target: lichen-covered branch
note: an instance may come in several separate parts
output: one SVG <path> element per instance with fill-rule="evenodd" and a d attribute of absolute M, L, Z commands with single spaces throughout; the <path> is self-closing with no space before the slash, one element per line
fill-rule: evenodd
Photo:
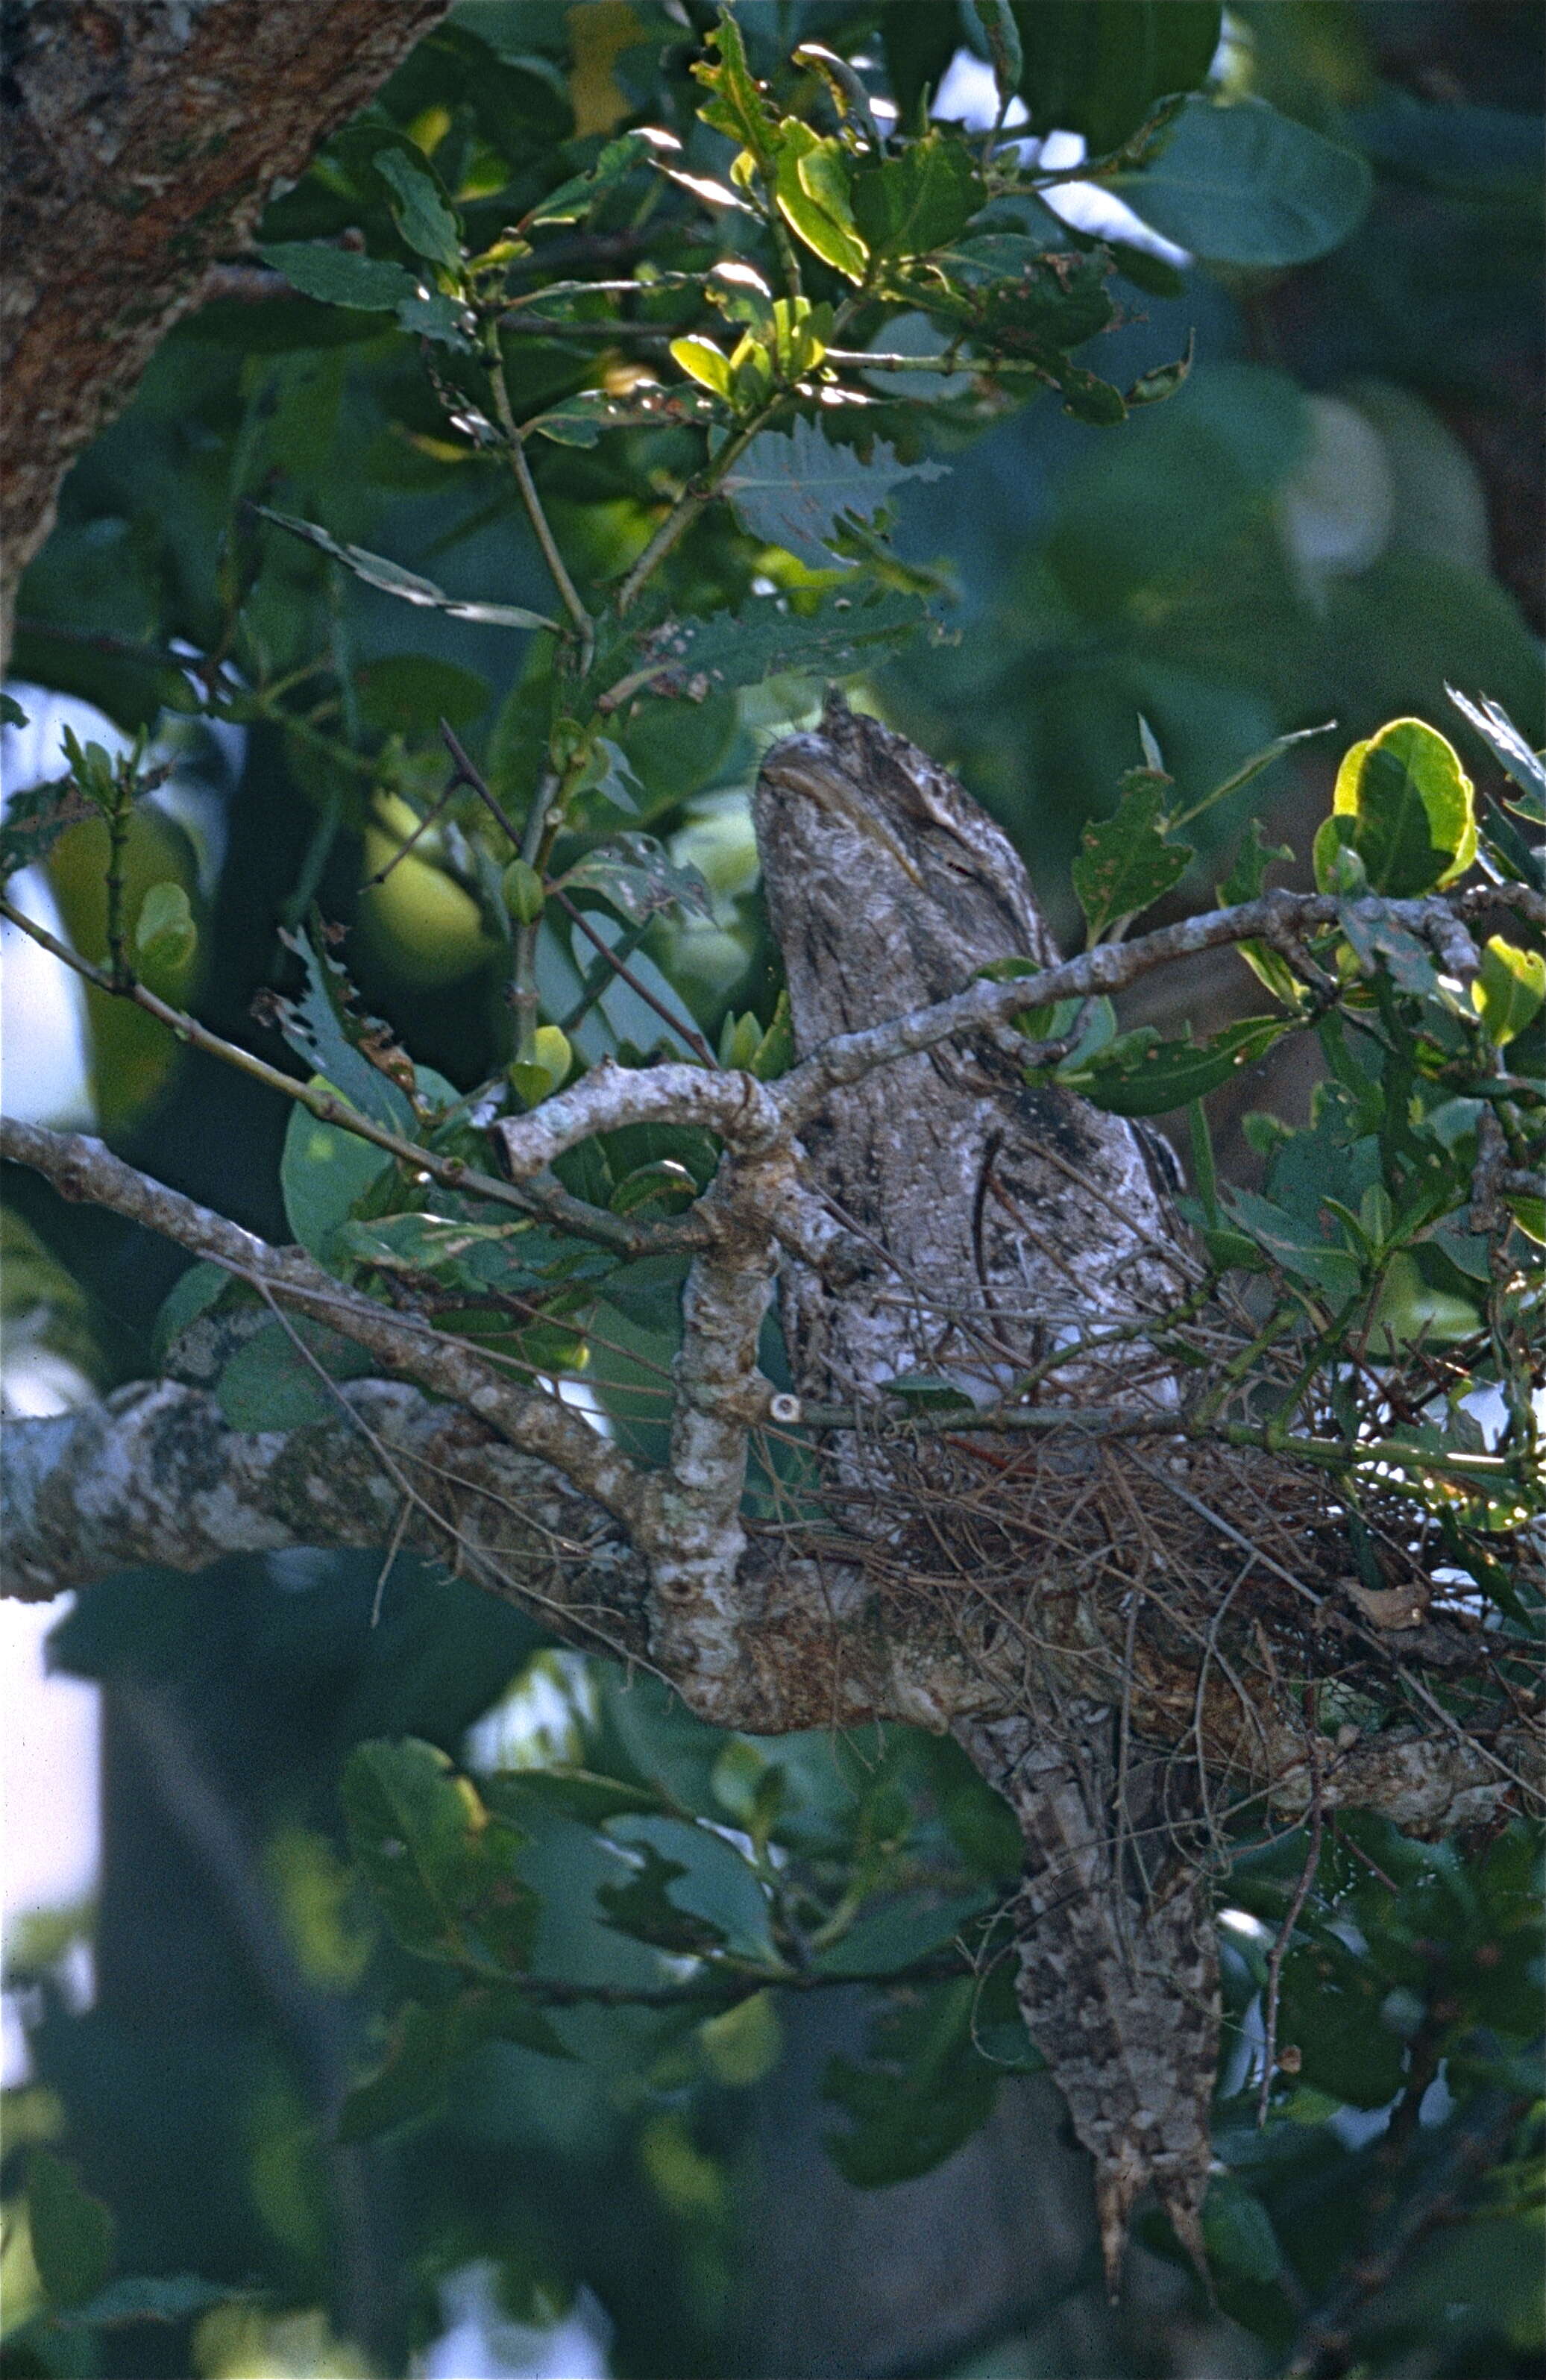
<path fill-rule="evenodd" d="M 511 1380 L 468 1346 L 346 1288 L 299 1249 L 278 1249 L 129 1167 L 94 1139 L 0 1118 L 0 1156 L 42 1172 L 64 1196 L 102 1206 L 231 1269 L 296 1311 L 322 1322 L 365 1349 L 388 1370 L 465 1407 L 514 1447 L 547 1460 L 613 1516 L 630 1520 L 639 1509 L 640 1480 L 626 1459 L 554 1396 Z"/>
<path fill-rule="evenodd" d="M 123 0 L 113 7 L 80 0 L 39 0 L 6 13 L 6 71 L 0 103 L 0 192 L 6 220 L 7 279 L 0 350 L 6 395 L 0 520 L 7 621 L 17 578 L 49 533 L 59 480 L 76 455 L 126 400 L 166 330 L 197 298 L 210 265 L 240 250 L 275 179 L 298 174 L 322 139 L 362 104 L 445 9 L 446 0 Z"/>

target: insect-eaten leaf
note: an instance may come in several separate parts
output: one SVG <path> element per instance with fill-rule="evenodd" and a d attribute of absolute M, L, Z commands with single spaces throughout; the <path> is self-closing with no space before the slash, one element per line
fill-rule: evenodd
<path fill-rule="evenodd" d="M 1179 880 L 1194 855 L 1191 847 L 1166 839 L 1169 780 L 1147 770 L 1132 771 L 1118 808 L 1111 819 L 1091 823 L 1085 830 L 1081 853 L 1072 865 L 1073 882 L 1086 917 L 1090 943 L 1110 937 L 1130 918 L 1157 901 Z"/>
<path fill-rule="evenodd" d="M 674 862 L 659 841 L 644 833 L 624 832 L 595 848 L 567 870 L 562 880 L 566 890 L 585 888 L 600 892 L 613 906 L 636 924 L 676 909 L 707 918 L 712 916 L 712 898 L 705 880 L 694 866 Z"/>
<path fill-rule="evenodd" d="M 1141 1026 L 1113 1038 L 1086 1062 L 1073 1060 L 1053 1070 L 1056 1080 L 1112 1113 L 1140 1117 L 1170 1112 L 1218 1088 L 1242 1068 L 1257 1062 L 1296 1025 L 1291 1018 L 1253 1018 L 1231 1025 L 1201 1045 L 1186 1038 L 1163 1042 L 1153 1026 Z"/>

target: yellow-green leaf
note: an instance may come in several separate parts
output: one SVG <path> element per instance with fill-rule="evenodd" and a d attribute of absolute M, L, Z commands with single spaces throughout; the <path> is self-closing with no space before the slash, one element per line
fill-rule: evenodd
<path fill-rule="evenodd" d="M 686 373 L 721 397 L 729 400 L 732 385 L 730 361 L 712 341 L 699 334 L 691 334 L 671 341 L 669 351 L 672 358 Z"/>
<path fill-rule="evenodd" d="M 1480 969 L 1470 989 L 1473 1003 L 1491 1041 L 1499 1047 L 1513 1039 L 1532 1020 L 1546 1000 L 1546 956 L 1514 946 L 1499 936 L 1491 937 L 1483 951 Z"/>
<path fill-rule="evenodd" d="M 1342 833 L 1363 862 L 1372 890 L 1396 897 L 1418 896 L 1455 880 L 1471 865 L 1478 846 L 1473 787 L 1449 741 L 1421 720 L 1407 718 L 1387 723 L 1374 737 L 1353 745 L 1343 759 L 1335 788 L 1333 816 L 1352 820 L 1352 834 Z"/>

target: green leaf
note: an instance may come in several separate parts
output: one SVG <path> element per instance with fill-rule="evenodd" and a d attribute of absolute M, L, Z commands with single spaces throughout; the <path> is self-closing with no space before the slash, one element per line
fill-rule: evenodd
<path fill-rule="evenodd" d="M 1515 1038 L 1540 1011 L 1546 999 L 1546 959 L 1539 953 L 1519 948 L 1494 935 L 1483 949 L 1479 972 L 1471 986 L 1471 998 L 1490 1038 L 1499 1047 Z"/>
<path fill-rule="evenodd" d="M 1372 895 L 1341 903 L 1338 914 L 1340 928 L 1364 975 L 1372 977 L 1382 964 L 1399 990 L 1414 997 L 1429 997 L 1438 990 L 1438 978 L 1429 949 L 1390 913 L 1386 903 Z"/>
<path fill-rule="evenodd" d="M 417 254 L 449 272 L 458 272 L 462 263 L 458 224 L 436 176 L 425 162 L 418 162 L 403 149 L 386 146 L 377 152 L 372 162 L 379 176 L 388 186 L 393 214 L 405 243 Z"/>
<path fill-rule="evenodd" d="M 1484 696 L 1479 707 L 1452 686 L 1445 686 L 1450 698 L 1486 743 L 1527 800 L 1518 812 L 1537 824 L 1546 824 L 1546 758 L 1532 749 L 1502 706 Z"/>
<path fill-rule="evenodd" d="M 839 533 L 845 516 L 870 522 L 898 485 L 910 479 L 931 480 L 946 475 L 947 467 L 929 460 L 903 465 L 886 441 L 875 440 L 868 463 L 854 448 L 830 443 L 812 420 L 801 416 L 789 433 L 769 431 L 755 437 L 721 483 L 739 523 L 749 535 L 792 552 L 812 568 L 833 570 L 851 566 L 825 542 Z"/>
<path fill-rule="evenodd" d="M 433 582 L 353 544 L 343 543 L 315 525 L 258 504 L 253 509 L 271 523 L 313 545 L 369 586 L 417 606 L 443 611 L 451 616 L 481 625 L 556 632 L 557 623 L 523 607 L 492 604 L 450 597 Z"/>
<path fill-rule="evenodd" d="M 1021 36 L 1023 67 L 1018 87 L 1030 113 L 1029 128 L 1039 135 L 1062 127 L 1084 133 L 1091 155 L 1108 154 L 1136 133 L 1163 96 L 1195 89 L 1204 81 L 1217 46 L 1222 13 L 1216 0 L 1016 0 L 1015 12 Z"/>
<path fill-rule="evenodd" d="M 247 1337 L 224 1367 L 215 1387 L 216 1400 L 230 1428 L 246 1432 L 291 1430 L 315 1424 L 339 1421 L 340 1409 L 326 1382 L 368 1377 L 375 1367 L 373 1359 L 354 1342 L 304 1317 L 285 1324 L 275 1319 Z"/>
<path fill-rule="evenodd" d="M 1233 2174 L 1215 2174 L 1210 2183 L 1202 2213 L 1203 2236 L 1210 2262 L 1224 2273 L 1256 2283 L 1272 2282 L 1284 2269 L 1284 2259 L 1269 2216 L 1259 2196 Z"/>
<path fill-rule="evenodd" d="M 541 1767 L 504 1770 L 484 1779 L 483 1791 L 492 1807 L 509 1811 L 518 1817 L 528 1808 L 572 1818 L 587 1827 L 599 1828 L 609 1819 L 630 1814 L 661 1814 L 663 1798 L 659 1789 L 603 1774 L 572 1764 L 554 1762 Z"/>
<path fill-rule="evenodd" d="M 488 681 L 455 662 L 425 655 L 406 653 L 383 656 L 361 664 L 354 675 L 361 724 L 372 734 L 400 734 L 408 738 L 434 732 L 443 717 L 458 732 L 465 731 L 487 709 L 491 698 Z"/>
<path fill-rule="evenodd" d="M 298 1002 L 281 999 L 274 1003 L 274 1019 L 287 1044 L 355 1110 L 396 1133 L 411 1134 L 414 1123 L 413 1107 L 398 1084 L 366 1054 L 367 1046 L 390 1047 L 388 1028 L 354 1013 L 354 990 L 340 964 L 331 955 L 320 928 L 313 938 L 303 930 L 281 935 L 287 948 L 302 961 L 307 989 Z"/>
<path fill-rule="evenodd" d="M 353 1206 L 393 1161 L 378 1147 L 356 1135 L 326 1123 L 298 1104 L 291 1111 L 281 1160 L 280 1178 L 287 1221 L 296 1239 L 314 1256 L 325 1262 L 337 1227 L 349 1219 Z M 319 1077 L 312 1078 L 317 1087 L 333 1088 Z"/>
<path fill-rule="evenodd" d="M 789 673 L 812 677 L 850 674 L 888 656 L 924 629 L 938 629 L 938 616 L 919 598 L 889 589 L 862 598 L 824 591 L 809 609 L 796 610 L 784 596 L 752 597 L 740 613 L 721 612 L 709 618 L 671 620 L 651 635 L 642 651 L 645 663 L 658 654 L 660 665 L 648 681 L 653 693 L 694 701 Z"/>
<path fill-rule="evenodd" d="M 189 2275 L 124 2277 L 110 2282 L 88 2301 L 58 2319 L 58 2328 L 107 2327 L 147 2321 L 179 2323 L 213 2306 L 240 2301 L 253 2293 Z"/>
<path fill-rule="evenodd" d="M 232 1280 L 225 1269 L 208 1260 L 195 1261 L 182 1273 L 158 1311 L 152 1333 L 152 1354 L 156 1366 L 163 1366 L 169 1349 L 180 1333 L 220 1297 Z"/>
<path fill-rule="evenodd" d="M 829 2152 L 846 2179 L 859 2188 L 875 2188 L 920 2176 L 948 2157 L 984 2123 L 996 2099 L 1000 2073 L 976 2050 L 971 2033 L 976 1981 L 970 1976 L 929 1989 L 883 2015 L 872 2030 L 870 2061 L 862 2067 L 843 2057 L 830 2061 L 822 2085 L 822 2097 L 840 2105 L 853 2120 L 848 2131 L 825 2138 Z"/>
<path fill-rule="evenodd" d="M 446 2000 L 430 2005 L 409 2000 L 396 2013 L 388 2056 L 380 2069 L 350 2091 L 340 2112 L 336 2136 L 346 2142 L 370 2138 L 433 2112 L 443 2100 L 457 2066 L 469 2056 L 490 2041 L 508 2041 L 549 2058 L 566 2059 L 574 2055 L 544 2017 L 516 1986 L 475 1985 Z"/>
<path fill-rule="evenodd" d="M 936 91 L 962 38 L 955 0 L 888 0 L 878 15 L 889 85 L 904 126 L 911 126 L 925 91 Z"/>
<path fill-rule="evenodd" d="M 1339 1305 L 1357 1294 L 1363 1278 L 1361 1263 L 1345 1246 L 1329 1244 L 1310 1221 L 1290 1213 L 1272 1200 L 1255 1193 L 1237 1191 L 1226 1195 L 1228 1219 L 1264 1254 L 1289 1274 L 1319 1290 Z"/>
<path fill-rule="evenodd" d="M 173 1001 L 180 996 L 198 948 L 198 931 L 185 887 L 174 880 L 164 880 L 149 887 L 140 905 L 134 933 L 137 970 L 150 990 Z"/>
<path fill-rule="evenodd" d="M 1405 718 L 1388 723 L 1373 737 L 1352 746 L 1342 761 L 1333 795 L 1333 819 L 1352 821 L 1342 838 L 1362 862 L 1372 890 L 1397 898 L 1425 893 L 1454 880 L 1471 865 L 1478 845 L 1473 787 L 1446 738 L 1417 718 Z M 1318 832 L 1316 847 L 1319 870 L 1323 840 Z"/>
<path fill-rule="evenodd" d="M 1242 1068 L 1257 1062 L 1286 1033 L 1296 1029 L 1292 1019 L 1253 1018 L 1231 1025 L 1204 1043 L 1194 1045 L 1188 1038 L 1163 1042 L 1151 1026 L 1119 1035 L 1082 1066 L 1068 1062 L 1053 1071 L 1058 1081 L 1108 1111 L 1130 1117 L 1166 1113 L 1213 1092 Z"/>
<path fill-rule="evenodd" d="M 534 207 L 524 220 L 527 227 L 583 220 L 598 199 L 620 184 L 636 167 L 652 158 L 659 150 L 676 150 L 680 144 L 670 135 L 660 132 L 631 131 L 605 144 L 590 169 L 563 182 Z"/>
<path fill-rule="evenodd" d="M 644 1863 L 640 1873 L 631 1885 L 598 1887 L 597 1899 L 608 1912 L 607 1923 L 663 1948 L 685 1947 L 681 1930 L 700 1933 L 701 1943 L 723 1948 L 734 1956 L 775 1967 L 783 1964 L 772 1933 L 768 1894 L 749 1861 L 717 1831 L 678 1817 L 645 1814 L 617 1817 L 609 1828 L 609 1835 Z M 679 1932 L 676 1946 L 660 1937 L 674 1927 Z"/>
<path fill-rule="evenodd" d="M 0 692 L 0 724 L 15 726 L 19 729 L 27 727 L 30 722 L 29 717 L 14 696 L 5 692 Z"/>
<path fill-rule="evenodd" d="M 469 1966 L 523 1969 L 530 1956 L 538 1913 L 536 1895 L 515 1875 L 513 1862 L 523 1838 L 511 1820 L 490 1813 L 469 1779 L 455 1772 L 445 1754 L 427 1742 L 408 1739 L 396 1742 L 378 1741 L 357 1745 L 345 1768 L 342 1790 L 351 1848 L 393 1932 L 403 1946 L 421 1957 Z"/>
<path fill-rule="evenodd" d="M 718 62 L 698 61 L 692 66 L 692 75 L 712 93 L 710 103 L 698 111 L 702 120 L 737 142 L 766 171 L 775 163 L 776 140 L 770 111 L 749 69 L 743 36 L 729 8 L 722 6 L 717 25 L 705 38 L 718 51 Z"/>
<path fill-rule="evenodd" d="M 621 913 L 635 923 L 678 909 L 707 918 L 712 916 L 712 899 L 703 877 L 696 868 L 674 862 L 659 841 L 645 834 L 627 832 L 594 848 L 566 872 L 562 881 L 568 891 L 584 887 L 600 892 Z"/>
<path fill-rule="evenodd" d="M 778 209 L 804 244 L 823 261 L 857 283 L 864 280 L 869 254 L 855 220 L 847 160 L 835 138 L 822 139 L 797 119 L 788 116 L 779 127 L 775 186 Z"/>
<path fill-rule="evenodd" d="M 400 264 L 343 249 L 329 242 L 298 242 L 261 246 L 258 251 L 265 262 L 305 296 L 324 303 L 359 310 L 393 312 L 400 302 L 416 298 L 420 286 L 414 275 Z"/>
<path fill-rule="evenodd" d="M 885 1383 L 886 1393 L 897 1397 L 911 1408 L 925 1412 L 959 1410 L 969 1411 L 973 1409 L 971 1398 L 955 1383 L 937 1376 L 915 1373 L 898 1377 Z"/>
<path fill-rule="evenodd" d="M 66 2309 L 79 2306 L 103 2287 L 115 2258 L 116 2223 L 109 2206 L 82 2188 L 70 2167 L 49 2150 L 32 2149 L 28 2167 L 27 2201 L 31 2255 L 50 2306 Z"/>
<path fill-rule="evenodd" d="M 1165 834 L 1169 782 L 1148 771 L 1134 771 L 1115 813 L 1111 819 L 1086 827 L 1080 855 L 1073 863 L 1070 874 L 1086 917 L 1090 942 L 1117 929 L 1126 920 L 1152 905 L 1179 880 L 1193 856 L 1191 848 L 1168 843 Z"/>
<path fill-rule="evenodd" d="M 973 156 L 965 142 L 934 130 L 900 154 L 857 173 L 853 187 L 853 210 L 858 226 L 871 252 L 890 257 L 919 257 L 941 248 L 959 235 L 982 201 L 982 188 Z"/>
<path fill-rule="evenodd" d="M 973 12 L 979 21 L 992 67 L 1002 111 L 1018 90 L 1024 75 L 1024 59 L 1019 30 L 1008 0 L 972 0 Z"/>
<path fill-rule="evenodd" d="M 1255 753 L 1193 806 L 1171 820 L 1173 830 L 1192 820 L 1241 790 L 1298 743 L 1332 732 L 1337 723 L 1333 720 L 1321 725 L 1280 735 Z M 1254 817 L 1249 823 L 1249 832 L 1259 836 L 1259 821 Z M 1292 857 L 1292 852 L 1284 849 L 1267 856 Z M 1252 898 L 1255 893 L 1231 897 Z"/>
<path fill-rule="evenodd" d="M 815 1956 L 813 1963 L 822 1973 L 860 1976 L 901 1972 L 952 1942 L 964 1927 L 993 1907 L 996 1894 L 981 1888 L 943 1898 L 929 1892 L 910 1893 L 864 1910 L 847 1932 Z"/>
<path fill-rule="evenodd" d="M 727 402 L 731 401 L 733 393 L 730 359 L 710 338 L 697 334 L 672 340 L 668 350 L 674 361 L 694 380 Z"/>
<path fill-rule="evenodd" d="M 1155 160 L 1140 169 L 1123 169 L 1105 179 L 1144 221 L 1167 238 L 1210 262 L 1261 267 L 1284 267 L 1304 263 L 1337 247 L 1359 225 L 1369 203 L 1373 181 L 1366 160 L 1252 96 L 1224 106 L 1195 95 L 1184 101 Z"/>

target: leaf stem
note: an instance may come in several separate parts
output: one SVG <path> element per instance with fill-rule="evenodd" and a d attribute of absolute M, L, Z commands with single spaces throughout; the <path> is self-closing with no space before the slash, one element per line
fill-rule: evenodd
<path fill-rule="evenodd" d="M 615 601 L 619 617 L 627 612 L 654 573 L 718 491 L 728 471 L 754 440 L 790 399 L 786 392 L 780 392 L 724 443 L 700 474 L 684 490 L 621 584 Z"/>
<path fill-rule="evenodd" d="M 496 414 L 506 442 L 513 476 L 527 516 L 558 593 L 578 638 L 580 675 L 589 672 L 594 646 L 594 624 L 575 586 L 546 516 L 525 453 L 521 431 L 515 419 L 497 329 L 487 341 L 487 359 Z"/>

